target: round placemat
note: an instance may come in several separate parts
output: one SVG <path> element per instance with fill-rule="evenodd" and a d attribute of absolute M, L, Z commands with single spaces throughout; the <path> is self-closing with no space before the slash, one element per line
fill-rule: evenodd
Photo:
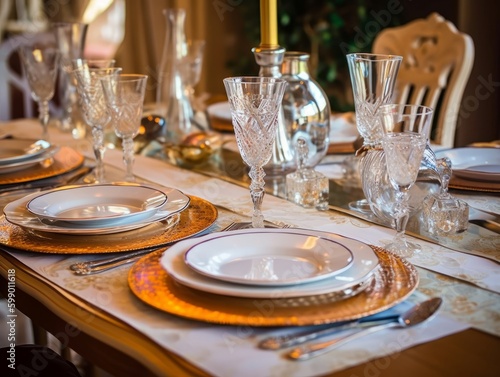
<path fill-rule="evenodd" d="M 132 266 L 128 277 L 129 285 L 133 293 L 142 301 L 164 312 L 199 321 L 228 325 L 255 326 L 292 326 L 315 325 L 351 320 L 374 314 L 387 309 L 404 300 L 416 289 L 418 282 L 418 273 L 413 265 L 381 248 L 372 246 L 380 261 L 380 267 L 373 275 L 368 287 L 358 294 L 340 301 L 335 298 L 331 299 L 325 295 L 280 299 L 278 296 L 272 299 L 262 299 L 231 297 L 204 292 L 189 288 L 178 283 L 162 268 L 159 261 L 163 252 L 169 252 L 160 250 L 142 258 Z"/>
<path fill-rule="evenodd" d="M 59 150 L 52 158 L 51 164 L 45 167 L 40 163 L 35 166 L 14 172 L 0 175 L 0 185 L 22 183 L 56 176 L 70 171 L 78 167 L 84 163 L 84 156 L 70 147 L 63 146 Z"/>
<path fill-rule="evenodd" d="M 158 247 L 193 236 L 205 230 L 217 220 L 218 212 L 214 205 L 199 197 L 190 196 L 190 204 L 185 210 L 181 212 L 179 217 L 174 217 L 154 223 L 139 229 L 118 233 L 102 235 L 66 235 L 43 232 L 34 232 L 8 222 L 4 215 L 0 219 L 0 244 L 20 250 L 56 254 L 69 254 L 112 253 L 137 250 Z"/>

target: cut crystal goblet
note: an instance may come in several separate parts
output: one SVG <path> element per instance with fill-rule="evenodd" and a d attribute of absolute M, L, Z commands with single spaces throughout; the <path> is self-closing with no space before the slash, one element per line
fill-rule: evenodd
<path fill-rule="evenodd" d="M 38 102 L 39 110 L 39 118 L 43 128 L 42 139 L 49 141 L 48 127 L 49 115 L 49 102 L 52 98 L 54 94 L 57 75 L 59 64 L 60 54 L 57 49 L 51 47 L 31 46 L 25 46 L 20 49 L 20 54 L 23 67 L 30 87 L 32 98 Z"/>
<path fill-rule="evenodd" d="M 283 79 L 267 77 L 251 77 L 237 77 L 227 78 L 223 80 L 230 106 L 234 130 L 238 147 L 243 160 L 250 168 L 249 175 L 251 179 L 250 192 L 253 204 L 252 227 L 257 228 L 264 227 L 264 219 L 261 210 L 264 194 L 265 183 L 264 179 L 265 173 L 263 167 L 271 158 L 276 135 L 277 121 L 278 114 L 287 82 Z"/>

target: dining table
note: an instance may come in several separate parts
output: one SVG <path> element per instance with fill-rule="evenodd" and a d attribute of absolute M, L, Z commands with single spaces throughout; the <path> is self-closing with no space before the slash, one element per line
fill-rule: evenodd
<path fill-rule="evenodd" d="M 24 237 L 13 241 L 19 229 L 0 218 L 0 265 L 1 295 L 15 299 L 15 307 L 9 314 L 13 319 L 18 310 L 29 317 L 33 323 L 50 333 L 65 347 L 73 350 L 90 363 L 116 376 L 331 376 L 338 377 L 371 376 L 498 376 L 500 372 L 500 235 L 493 230 L 471 223 L 465 232 L 437 237 L 425 233 L 418 218 L 410 220 L 407 236 L 421 245 L 422 251 L 402 261 L 416 275 L 400 282 L 402 286 L 414 284 L 408 295 L 394 301 L 394 308 L 404 308 L 432 297 L 439 297 L 444 301 L 433 319 L 414 327 L 383 330 L 352 341 L 323 355 L 299 362 L 286 356 L 286 350 L 265 350 L 258 347 L 259 341 L 272 334 L 294 333 L 318 326 L 314 321 L 293 321 L 301 317 L 293 306 L 283 314 L 284 322 L 270 321 L 279 302 L 271 300 L 247 299 L 248 311 L 234 319 L 225 309 L 235 301 L 226 296 L 209 293 L 199 295 L 199 302 L 189 305 L 176 297 L 164 282 L 166 276 L 158 261 L 173 248 L 198 237 L 222 231 L 231 223 L 250 222 L 252 209 L 248 186 L 247 170 L 239 157 L 233 135 L 225 131 L 223 147 L 207 163 L 178 166 L 152 153 L 136 154 L 134 166 L 135 180 L 177 189 L 190 198 L 189 222 L 196 231 L 171 243 L 152 248 L 148 233 L 128 241 L 131 247 L 136 244 L 153 250 L 136 261 L 97 274 L 75 275 L 69 267 L 75 263 L 108 257 L 118 251 L 113 245 L 123 245 L 119 252 L 127 252 L 127 241 L 119 234 L 84 237 L 69 246 L 68 237 L 61 236 L 59 244 L 40 238 Z M 374 218 L 350 210 L 347 204 L 349 197 L 362 195 L 362 190 L 354 183 L 342 177 L 341 162 L 353 152 L 345 151 L 343 139 L 342 153 L 333 153 L 317 168 L 330 178 L 330 207 L 326 210 L 300 207 L 283 196 L 283 177 L 267 180 L 263 211 L 267 223 L 274 228 L 304 229 L 338 235 L 369 245 L 383 256 L 396 231 Z M 500 215 L 500 190 L 462 188 L 450 184 L 450 192 L 468 203 L 472 211 Z M 71 134 L 50 126 L 50 141 L 83 156 L 83 165 L 93 165 L 92 148 L 88 139 L 74 139 Z M 31 138 L 42 131 L 36 119 L 18 119 L 0 124 L 0 133 L 12 138 Z M 121 149 L 109 143 L 104 158 L 107 177 L 112 181 L 124 180 L 125 174 Z M 0 206 L 42 189 L 20 184 L 0 193 Z"/>

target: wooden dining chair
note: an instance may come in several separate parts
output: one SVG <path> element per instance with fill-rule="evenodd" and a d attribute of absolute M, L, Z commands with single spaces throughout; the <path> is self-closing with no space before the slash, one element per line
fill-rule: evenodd
<path fill-rule="evenodd" d="M 437 13 L 432 13 L 425 19 L 418 19 L 401 26 L 384 29 L 376 36 L 372 49 L 372 53 L 399 55 L 403 57 L 396 84 L 396 95 L 395 102 L 406 104 L 419 104 L 431 107 L 435 110 L 434 121 L 430 137 L 431 144 L 437 147 L 450 148 L 454 146 L 455 134 L 462 97 L 471 72 L 474 60 L 474 45 L 471 37 L 458 31 L 455 26 Z"/>

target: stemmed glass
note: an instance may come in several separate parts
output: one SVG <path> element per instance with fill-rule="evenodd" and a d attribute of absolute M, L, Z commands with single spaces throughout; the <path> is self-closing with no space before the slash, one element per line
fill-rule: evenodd
<path fill-rule="evenodd" d="M 270 159 L 272 155 L 272 150 L 276 135 L 277 119 L 285 88 L 287 84 L 285 80 L 271 77 L 231 77 L 223 80 L 228 97 L 237 144 L 243 160 L 250 168 L 249 175 L 251 179 L 250 192 L 253 204 L 252 227 L 257 228 L 264 227 L 264 219 L 261 211 L 261 207 L 264 195 L 265 175 L 263 167 Z"/>
<path fill-rule="evenodd" d="M 115 76 L 106 76 L 101 79 L 102 88 L 107 106 L 111 113 L 114 121 L 114 128 L 116 135 L 122 139 L 123 158 L 126 168 L 126 181 L 135 181 L 133 172 L 134 150 L 133 138 L 138 134 L 140 128 L 146 85 L 148 76 L 139 74 L 122 74 Z"/>
<path fill-rule="evenodd" d="M 31 91 L 32 98 L 38 102 L 39 110 L 39 118 L 43 128 L 42 139 L 49 141 L 48 129 L 49 113 L 49 102 L 52 98 L 54 94 L 60 56 L 58 50 L 51 47 L 24 46 L 20 50 L 21 59 Z"/>
<path fill-rule="evenodd" d="M 377 111 L 381 105 L 392 103 L 394 88 L 397 76 L 402 59 L 402 56 L 362 53 L 347 54 L 347 59 L 354 99 L 357 129 L 363 140 L 363 144 L 362 151 L 365 152 L 370 149 L 379 145 L 382 135 L 378 122 Z M 371 212 L 370 205 L 366 199 L 362 199 L 348 204 L 350 208 L 362 212 Z M 363 160 L 360 164 L 360 169 L 363 169 Z M 363 174 L 361 171 L 361 177 L 363 181 Z"/>
<path fill-rule="evenodd" d="M 99 79 L 106 76 L 113 76 L 117 75 L 121 72 L 121 68 L 114 67 L 110 68 L 90 68 L 86 65 L 74 70 L 73 74 L 77 84 L 76 87 L 81 100 L 85 121 L 91 126 L 93 141 L 93 148 L 96 160 L 96 165 L 94 174 L 86 177 L 85 181 L 88 183 L 99 183 L 104 181 L 104 168 L 103 159 L 106 148 L 104 142 L 104 128 L 111 119 L 104 97 L 101 83 Z"/>
<path fill-rule="evenodd" d="M 201 77 L 203 59 L 205 44 L 205 40 L 191 40 L 186 43 L 186 54 L 183 58 L 183 69 L 182 76 L 184 83 L 186 94 L 191 103 L 191 105 L 195 110 L 199 110 L 195 100 L 194 92 L 195 92 L 194 88 L 198 83 Z"/>
<path fill-rule="evenodd" d="M 379 108 L 380 129 L 383 133 L 382 142 L 389 179 L 396 192 L 396 203 L 393 216 L 396 233 L 392 243 L 385 247 L 390 251 L 402 257 L 410 257 L 421 250 L 420 245 L 408 242 L 405 236 L 405 230 L 409 215 L 409 190 L 416 180 L 426 146 L 431 126 L 433 114 L 433 109 L 419 105 L 384 105 Z"/>
<path fill-rule="evenodd" d="M 80 129 L 84 127 L 80 119 L 81 115 L 77 106 L 77 89 L 75 88 L 74 81 L 71 77 L 72 65 L 72 61 L 83 57 L 86 38 L 88 28 L 88 24 L 76 22 L 56 22 L 52 24 L 54 32 L 57 46 L 61 54 L 60 71 L 58 87 L 62 110 L 62 114 L 60 122 L 60 127 L 64 130 L 72 132 L 75 138 L 83 137 Z"/>

